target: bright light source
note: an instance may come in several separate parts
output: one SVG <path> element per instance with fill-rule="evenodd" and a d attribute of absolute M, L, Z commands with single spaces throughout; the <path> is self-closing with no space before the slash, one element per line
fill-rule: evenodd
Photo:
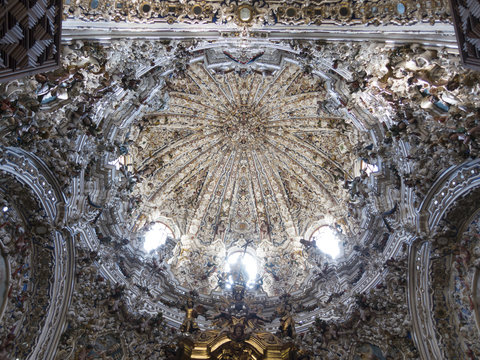
<path fill-rule="evenodd" d="M 227 258 L 227 262 L 225 268 L 225 272 L 230 273 L 236 271 L 242 271 L 241 267 L 243 267 L 244 274 L 248 278 L 244 279 L 247 284 L 250 288 L 254 286 L 257 274 L 257 261 L 253 256 L 248 253 L 244 253 L 240 251 L 232 254 Z M 229 284 L 232 285 L 234 281 L 233 276 L 229 275 L 228 280 Z"/>
<path fill-rule="evenodd" d="M 330 255 L 334 259 L 340 255 L 340 247 L 339 240 L 334 232 L 331 228 L 327 226 L 323 226 L 316 230 L 312 235 L 310 239 L 311 241 L 315 241 L 316 245 L 320 250 L 326 254 Z"/>
<path fill-rule="evenodd" d="M 6 212 L 10 209 L 6 206 L 3 207 L 3 212 Z"/>
<path fill-rule="evenodd" d="M 368 176 L 373 173 L 375 173 L 379 171 L 379 167 L 378 166 L 374 164 L 370 164 L 362 160 L 361 168 L 363 169 Z"/>
<path fill-rule="evenodd" d="M 110 165 L 114 165 L 117 171 L 118 170 L 119 170 L 121 166 L 125 164 L 125 158 L 124 156 L 120 156 L 120 157 L 107 163 Z"/>
<path fill-rule="evenodd" d="M 154 224 L 151 228 L 145 235 L 144 245 L 143 246 L 145 251 L 148 253 L 162 245 L 166 242 L 167 237 L 173 237 L 171 230 L 164 224 L 159 222 Z"/>

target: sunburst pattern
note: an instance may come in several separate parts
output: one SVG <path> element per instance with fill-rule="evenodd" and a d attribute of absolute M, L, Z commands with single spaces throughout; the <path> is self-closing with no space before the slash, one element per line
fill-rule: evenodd
<path fill-rule="evenodd" d="M 272 75 L 251 71 L 233 71 L 226 73 L 215 73 L 200 64 L 195 64 L 182 76 L 168 81 L 169 103 L 167 110 L 149 116 L 137 138 L 132 152 L 136 168 L 142 179 L 136 191 L 142 201 L 143 218 L 153 220 L 160 215 L 172 218 L 184 234 L 181 241 L 186 261 L 178 260 L 171 268 L 183 284 L 209 291 L 216 286 L 215 272 L 222 269 L 226 250 L 248 246 L 255 251 L 263 268 L 267 283 L 278 282 L 278 289 L 292 290 L 299 286 L 307 274 L 308 265 L 301 256 L 299 239 L 311 223 L 326 216 L 346 224 L 346 191 L 341 184 L 352 177 L 355 158 L 353 150 L 360 140 L 360 133 L 342 118 L 324 113 L 321 106 L 328 96 L 321 78 L 305 73 L 296 65 L 289 63 Z M 280 259 L 298 263 L 295 275 L 286 266 L 276 266 Z M 210 267 L 196 260 L 196 251 L 209 258 Z"/>

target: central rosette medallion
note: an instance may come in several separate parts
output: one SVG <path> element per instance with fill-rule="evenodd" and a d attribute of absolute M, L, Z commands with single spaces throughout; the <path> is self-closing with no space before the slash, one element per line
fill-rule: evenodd
<path fill-rule="evenodd" d="M 225 136 L 230 137 L 233 145 L 245 147 L 255 146 L 264 139 L 266 132 L 266 122 L 262 120 L 261 116 L 256 113 L 254 106 L 244 105 L 240 105 L 233 108 L 232 112 L 227 117 L 225 121 L 223 130 Z"/>

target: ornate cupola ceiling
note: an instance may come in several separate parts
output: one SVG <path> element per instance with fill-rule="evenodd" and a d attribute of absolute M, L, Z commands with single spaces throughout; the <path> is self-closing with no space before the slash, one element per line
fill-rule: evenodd
<path fill-rule="evenodd" d="M 377 112 L 365 102 L 380 109 L 387 104 L 367 93 L 349 98 L 351 89 L 358 90 L 362 84 L 349 69 L 335 63 L 334 47 L 317 47 L 317 55 L 301 43 L 288 47 L 278 44 L 266 44 L 245 48 L 241 42 L 226 42 L 222 47 L 209 43 L 191 44 L 187 53 L 185 43 L 171 43 L 169 51 L 187 54 L 183 63 L 158 66 L 146 55 L 136 55 L 140 62 L 135 80 L 122 79 L 127 101 L 118 102 L 115 97 L 105 96 L 96 115 L 106 129 L 119 120 L 123 124 L 114 132 L 120 157 L 108 157 L 90 170 L 89 206 L 108 208 L 94 217 L 100 249 L 99 254 L 111 277 L 120 283 L 132 276 L 161 301 L 156 304 L 145 298 L 155 309 L 170 304 L 188 291 L 198 292 L 203 305 L 213 311 L 215 299 L 228 293 L 232 283 L 232 258 L 249 258 L 248 293 L 258 301 L 270 300 L 261 306 L 271 313 L 280 296 L 294 295 L 300 307 L 336 317 L 353 308 L 353 294 L 368 289 L 385 276 L 379 271 L 384 261 L 400 251 L 404 231 L 397 231 L 400 206 L 398 180 L 389 168 L 389 160 L 375 150 L 385 135 Z M 144 243 L 157 226 L 167 227 L 171 240 L 156 251 L 145 250 Z M 129 195 L 111 193 L 104 199 L 98 190 L 105 182 L 118 191 L 128 191 Z M 330 255 L 321 247 L 323 243 L 337 245 L 337 255 Z M 123 252 L 116 251 L 117 242 L 107 242 L 104 238 L 125 240 Z M 340 297 L 343 306 L 331 301 L 332 296 Z M 162 272 L 151 271 L 152 261 L 154 269 L 160 265 Z M 375 246 L 375 256 L 366 248 Z M 152 49 L 147 42 L 141 50 Z M 123 56 L 115 59 L 123 66 Z M 138 97 L 129 99 L 134 90 Z M 344 49 L 355 53 L 359 49 Z"/>
<path fill-rule="evenodd" d="M 354 235 L 358 226 L 355 218 L 348 219 L 348 192 L 345 184 L 355 177 L 355 167 L 360 161 L 355 151 L 362 146 L 362 135 L 340 111 L 331 112 L 325 106 L 331 99 L 324 79 L 317 75 L 305 73 L 299 65 L 283 61 L 278 70 L 248 68 L 211 70 L 203 63 L 192 64 L 184 73 L 167 81 L 166 87 L 169 98 L 165 110 L 148 114 L 143 125 L 129 136 L 133 140 L 131 156 L 141 180 L 133 192 L 142 202 L 138 223 L 139 227 L 163 217 L 173 219 L 183 234 L 178 247 L 183 255 L 172 262 L 172 269 L 184 287 L 193 285 L 205 294 L 217 287 L 216 273 L 205 276 L 207 261 L 222 269 L 224 257 L 234 249 L 249 248 L 259 259 L 260 265 L 288 257 L 288 261 L 274 274 L 265 274 L 264 287 L 268 293 L 279 295 L 283 291 L 296 291 L 305 280 L 311 265 L 303 260 L 301 239 L 308 228 L 316 222 L 323 221 L 328 225 L 338 226 L 347 234 Z M 293 270 L 288 266 L 292 261 L 299 265 Z"/>

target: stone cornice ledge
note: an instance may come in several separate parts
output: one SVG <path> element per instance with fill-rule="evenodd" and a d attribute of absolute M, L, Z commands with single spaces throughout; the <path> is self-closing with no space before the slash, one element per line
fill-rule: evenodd
<path fill-rule="evenodd" d="M 438 47 L 444 47 L 453 53 L 458 53 L 457 45 L 454 28 L 452 24 L 438 23 L 434 25 L 422 23 L 406 26 L 391 25 L 381 26 L 347 25 L 343 26 L 333 25 L 307 26 L 274 26 L 249 29 L 246 37 L 239 36 L 240 29 L 231 26 L 175 24 L 171 25 L 158 23 L 149 24 L 145 23 L 105 22 L 87 22 L 80 20 L 68 19 L 63 22 L 62 41 L 67 42 L 75 40 L 96 40 L 102 42 L 107 42 L 114 39 L 191 39 L 214 40 L 235 38 L 240 41 L 247 39 L 258 41 L 266 41 L 271 40 L 275 41 L 292 39 L 305 40 L 344 41 L 371 41 L 384 42 L 390 45 L 414 43 L 419 43 L 425 46 Z"/>

